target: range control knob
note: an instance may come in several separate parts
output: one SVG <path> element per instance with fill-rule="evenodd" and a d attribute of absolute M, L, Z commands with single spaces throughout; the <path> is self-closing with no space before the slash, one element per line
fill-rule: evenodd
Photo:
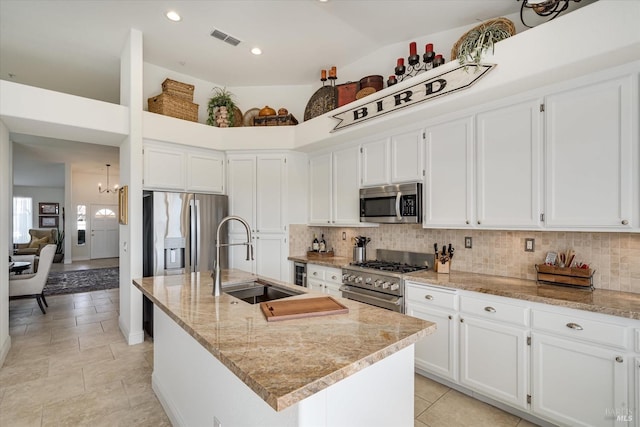
<path fill-rule="evenodd" d="M 361 276 L 359 276 L 355 278 L 354 282 L 357 283 L 362 283 L 363 279 L 363 277 Z"/>
<path fill-rule="evenodd" d="M 365 281 L 365 283 L 370 285 L 372 283 L 372 279 L 371 277 L 367 277 Z"/>
<path fill-rule="evenodd" d="M 342 277 L 342 281 L 348 281 L 349 279 L 349 274 L 343 274 Z"/>
<path fill-rule="evenodd" d="M 379 280 L 379 279 L 374 282 L 374 287 L 380 287 L 382 283 L 382 280 Z"/>
<path fill-rule="evenodd" d="M 355 275 L 351 275 L 348 277 L 348 281 L 354 281 L 356 277 Z"/>
<path fill-rule="evenodd" d="M 395 291 L 399 289 L 399 284 L 395 283 L 391 285 L 390 288 L 391 291 Z"/>
<path fill-rule="evenodd" d="M 384 289 L 388 289 L 391 285 L 391 283 L 387 281 L 388 282 L 384 282 L 382 285 L 383 290 Z"/>

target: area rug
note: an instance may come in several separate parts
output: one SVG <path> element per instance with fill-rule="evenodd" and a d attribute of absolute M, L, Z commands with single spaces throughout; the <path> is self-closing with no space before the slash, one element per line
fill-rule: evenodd
<path fill-rule="evenodd" d="M 55 295 L 87 292 L 99 290 L 111 289 L 119 287 L 119 267 L 106 268 L 60 272 L 50 272 L 48 279 L 43 291 L 45 296 L 50 295 Z"/>

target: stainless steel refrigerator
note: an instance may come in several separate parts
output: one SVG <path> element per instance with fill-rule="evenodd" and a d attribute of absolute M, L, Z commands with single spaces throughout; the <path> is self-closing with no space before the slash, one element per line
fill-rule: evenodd
<path fill-rule="evenodd" d="M 215 247 L 216 231 L 220 222 L 228 213 L 228 197 L 223 195 L 145 191 L 143 195 L 143 277 L 199 272 L 206 275 L 211 273 L 216 254 Z M 152 313 L 153 307 L 150 301 L 145 299 L 143 307 L 143 327 L 153 337 Z M 227 247 L 221 248 L 220 264 L 223 269 L 228 267 L 228 258 Z M 221 243 L 227 243 L 228 236 L 226 223 L 221 230 Z"/>

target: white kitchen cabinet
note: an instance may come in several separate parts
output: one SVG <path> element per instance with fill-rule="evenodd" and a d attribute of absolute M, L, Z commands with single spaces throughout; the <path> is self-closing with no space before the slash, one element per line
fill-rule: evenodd
<path fill-rule="evenodd" d="M 632 171 L 637 165 L 637 151 L 634 156 L 633 123 L 637 121 L 632 108 L 634 95 L 631 75 L 596 83 L 554 94 L 545 98 L 546 118 L 546 202 L 545 223 L 548 228 L 582 229 L 587 228 L 623 230 L 638 226 L 633 220 L 634 183 Z"/>
<path fill-rule="evenodd" d="M 363 143 L 361 147 L 362 159 L 362 170 L 361 187 L 423 181 L 423 161 L 424 157 L 423 130 L 419 129 L 409 132 L 396 134 L 384 139 Z"/>
<path fill-rule="evenodd" d="M 541 170 L 542 156 L 542 114 L 540 110 L 541 100 L 535 99 L 480 113 L 476 117 L 476 171 L 475 175 L 476 187 L 476 222 L 478 226 L 497 228 L 501 227 L 534 229 L 540 227 L 542 180 Z"/>
<path fill-rule="evenodd" d="M 363 143 L 361 147 L 362 157 L 362 175 L 361 184 L 363 187 L 390 184 L 390 155 L 389 138 L 385 138 L 379 140 Z"/>
<path fill-rule="evenodd" d="M 286 156 L 278 154 L 272 155 L 229 155 L 228 161 L 229 213 L 240 216 L 248 221 L 254 233 L 281 233 L 286 231 L 285 206 L 286 188 Z M 234 222 L 229 223 L 230 233 L 242 233 L 244 229 L 241 224 Z"/>
<path fill-rule="evenodd" d="M 144 146 L 143 167 L 144 189 L 187 191 L 202 193 L 224 194 L 225 173 L 224 162 L 224 153 L 211 150 L 199 149 L 194 147 L 178 146 L 153 142 L 146 142 Z"/>
<path fill-rule="evenodd" d="M 262 277 L 279 280 L 288 281 L 289 273 L 289 263 L 286 261 L 287 257 L 287 237 L 281 233 L 261 233 L 253 236 L 254 260 L 246 260 L 247 247 L 245 245 L 231 246 L 229 250 L 229 267 L 256 274 Z M 246 241 L 246 233 L 229 234 L 229 242 L 233 244 L 242 243 Z"/>
<path fill-rule="evenodd" d="M 425 371 L 453 381 L 458 381 L 458 328 L 457 295 L 456 291 L 407 282 L 405 286 L 406 304 L 406 314 L 415 317 L 435 323 L 437 328 L 435 332 L 423 338 L 415 344 L 415 363 L 416 367 Z"/>
<path fill-rule="evenodd" d="M 311 290 L 321 292 L 336 297 L 341 297 L 342 295 L 339 289 L 342 284 L 342 273 L 340 269 L 322 266 L 315 264 L 307 264 L 307 287 Z"/>
<path fill-rule="evenodd" d="M 461 228 L 470 227 L 472 219 L 473 147 L 473 121 L 471 117 L 460 119 L 428 127 L 425 132 L 426 138 L 426 163 L 425 196 L 423 222 L 425 227 L 444 227 Z"/>
<path fill-rule="evenodd" d="M 532 336 L 533 355 L 532 360 L 533 367 L 532 390 L 532 410 L 534 414 L 563 425 L 578 426 L 610 426 L 621 425 L 609 411 L 621 410 L 627 407 L 628 365 L 623 353 L 598 346 L 585 344 L 564 338 L 555 337 L 547 334 L 534 332 Z"/>
<path fill-rule="evenodd" d="M 361 226 L 359 214 L 359 189 L 360 161 L 358 147 L 352 147 L 312 157 L 309 161 L 309 192 L 310 196 L 309 219 L 309 225 L 340 225 Z"/>
<path fill-rule="evenodd" d="M 527 395 L 528 391 L 529 365 L 527 337 L 529 333 L 528 326 L 529 310 L 525 307 L 504 301 L 510 301 L 498 297 L 484 296 L 478 298 L 469 294 L 462 294 L 460 300 L 460 383 L 483 394 L 521 409 L 528 409 Z"/>

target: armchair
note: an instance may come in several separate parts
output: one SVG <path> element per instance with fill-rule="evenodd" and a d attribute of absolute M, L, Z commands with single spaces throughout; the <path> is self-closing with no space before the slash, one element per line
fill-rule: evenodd
<path fill-rule="evenodd" d="M 16 255 L 34 255 L 39 256 L 42 248 L 49 244 L 57 244 L 57 229 L 53 228 L 49 229 L 30 229 L 28 234 L 32 237 L 30 243 L 17 244 L 14 253 Z"/>
<path fill-rule="evenodd" d="M 43 314 L 46 314 L 43 304 L 48 307 L 43 291 L 44 287 L 46 283 L 56 250 L 56 244 L 47 244 L 40 252 L 40 259 L 38 271 L 34 274 L 20 275 L 11 276 L 9 282 L 9 299 L 35 298 Z"/>

